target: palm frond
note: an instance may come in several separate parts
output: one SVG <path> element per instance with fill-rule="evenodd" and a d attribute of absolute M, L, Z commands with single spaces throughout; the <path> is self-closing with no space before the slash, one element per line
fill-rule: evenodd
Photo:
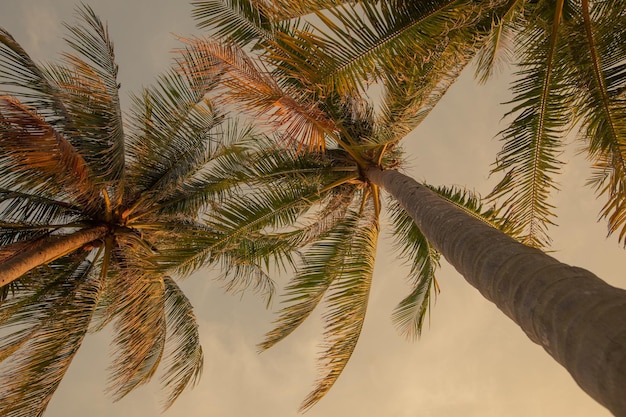
<path fill-rule="evenodd" d="M 0 186 L 14 190 L 27 192 L 57 199 L 62 195 L 64 200 L 81 206 L 88 211 L 96 208 L 90 207 L 99 201 L 97 190 L 92 181 L 92 174 L 87 162 L 73 145 L 42 118 L 18 101 L 7 97 L 0 97 L 0 149 L 4 152 L 0 159 Z"/>
<path fill-rule="evenodd" d="M 399 252 L 398 257 L 411 261 L 411 267 L 409 275 L 412 289 L 411 293 L 400 302 L 394 310 L 392 316 L 393 321 L 402 335 L 411 340 L 417 339 L 421 334 L 426 315 L 430 310 L 430 302 L 433 291 L 433 287 L 438 292 L 438 285 L 435 276 L 435 272 L 439 266 L 440 255 L 437 250 L 432 247 L 407 213 L 396 200 L 390 200 L 388 205 L 392 224 L 395 246 Z"/>
<path fill-rule="evenodd" d="M 352 3 L 352 1 L 346 0 L 270 0 L 262 3 L 258 2 L 264 7 L 267 15 L 272 17 L 275 19 L 286 20 L 293 19 L 318 12 L 334 8 L 347 3 Z"/>
<path fill-rule="evenodd" d="M 558 160 L 561 144 L 561 137 L 571 121 L 569 108 L 572 98 L 564 81 L 568 69 L 563 54 L 561 31 L 563 1 L 559 1 L 556 5 L 545 5 L 552 22 L 542 22 L 539 18 L 536 25 L 530 25 L 519 41 L 523 54 L 519 76 L 513 87 L 515 108 L 508 114 L 518 114 L 512 124 L 502 132 L 504 144 L 493 172 L 505 172 L 505 176 L 492 192 L 491 197 L 495 198 L 504 197 L 511 219 L 525 228 L 524 243 L 532 246 L 543 247 L 548 245 L 547 226 L 553 223 L 553 207 L 548 201 L 550 192 L 557 188 L 553 178 L 562 163 Z"/>
<path fill-rule="evenodd" d="M 202 91 L 193 87 L 187 78 L 171 70 L 159 79 L 158 86 L 144 91 L 143 96 L 134 100 L 129 138 L 127 148 L 131 161 L 128 165 L 128 178 L 133 187 L 129 192 L 140 196 L 137 201 L 131 201 L 133 207 L 125 207 L 124 217 L 128 217 L 139 208 L 152 207 L 157 203 L 166 199 L 191 177 L 209 162 L 218 148 L 217 144 L 222 135 L 216 128 L 223 120 L 214 110 Z"/>
<path fill-rule="evenodd" d="M 526 5 L 524 1 L 520 0 L 510 0 L 494 13 L 491 29 L 484 42 L 477 53 L 475 67 L 475 78 L 482 84 L 486 83 L 491 76 L 495 73 L 513 57 L 514 51 L 514 45 L 513 40 L 520 23 L 516 19 L 523 19 L 523 9 Z"/>
<path fill-rule="evenodd" d="M 311 84 L 322 86 L 323 91 L 333 91 L 340 94 L 351 93 L 364 89 L 366 83 L 378 78 L 380 69 L 408 55 L 419 56 L 424 62 L 440 42 L 444 42 L 450 31 L 470 24 L 476 17 L 473 5 L 452 0 L 439 0 L 424 2 L 360 2 L 356 5 L 343 4 L 324 13 L 318 12 L 315 16 L 324 23 L 317 26 L 318 34 L 301 31 L 296 36 L 277 40 L 281 48 L 276 54 L 275 64 L 279 69 L 276 75 L 288 79 L 301 79 L 304 85 Z"/>
<path fill-rule="evenodd" d="M 276 327 L 265 335 L 265 340 L 258 345 L 263 350 L 268 349 L 286 337 L 296 329 L 311 313 L 323 298 L 333 281 L 341 275 L 344 260 L 351 249 L 352 239 L 359 219 L 355 212 L 351 212 L 320 236 L 303 255 L 303 265 L 287 286 L 283 302 L 289 304 L 280 310 L 278 319 L 274 323 Z"/>
<path fill-rule="evenodd" d="M 465 29 L 459 29 L 449 34 L 448 41 L 440 43 L 437 49 L 431 50 L 432 55 L 427 62 L 422 62 L 419 57 L 404 57 L 386 65 L 382 77 L 385 88 L 382 104 L 382 110 L 377 121 L 378 132 L 375 136 L 378 143 L 396 143 L 417 127 L 426 117 L 460 75 L 473 56 L 473 43 L 466 41 L 474 36 Z"/>
<path fill-rule="evenodd" d="M 72 223 L 82 217 L 78 207 L 64 202 L 27 193 L 17 192 L 4 188 L 0 188 L 0 245 L 8 244 L 18 240 L 17 236 L 26 233 L 54 229 L 60 226 Z"/>
<path fill-rule="evenodd" d="M 573 88 L 579 98 L 577 105 L 581 126 L 580 136 L 586 141 L 589 158 L 593 161 L 595 173 L 590 182 L 599 193 L 606 194 L 608 200 L 600 215 L 608 220 L 609 234 L 617 231 L 621 242 L 626 235 L 626 146 L 626 103 L 619 95 L 626 85 L 626 50 L 621 43 L 625 40 L 611 34 L 616 21 L 619 21 L 617 9 L 590 9 L 589 1 L 582 1 L 581 6 L 581 13 L 573 18 L 570 39 L 572 53 L 571 58 L 574 62 L 572 74 Z"/>
<path fill-rule="evenodd" d="M 193 386 L 200 377 L 203 365 L 203 356 L 197 324 L 192 307 L 188 299 L 175 282 L 170 277 L 164 277 L 166 318 L 168 333 L 166 340 L 166 360 L 164 364 L 167 368 L 160 380 L 169 392 L 165 405 L 165 409 L 169 408 L 188 385 Z"/>
<path fill-rule="evenodd" d="M 280 131 L 286 141 L 311 150 L 323 149 L 325 145 L 325 134 L 334 132 L 335 126 L 318 107 L 316 103 L 302 100 L 282 90 L 279 84 L 270 76 L 268 71 L 253 60 L 237 45 L 194 39 L 186 40 L 188 47 L 183 53 L 186 70 L 193 75 L 222 74 L 220 87 L 214 91 L 216 101 L 225 105 L 236 104 L 256 118 L 261 118 L 267 122 L 269 128 Z"/>
<path fill-rule="evenodd" d="M 329 309 L 322 315 L 325 325 L 323 349 L 319 357 L 321 372 L 314 389 L 305 399 L 301 405 L 301 410 L 309 409 L 325 395 L 340 375 L 347 364 L 356 346 L 365 318 L 373 273 L 379 227 L 377 218 L 372 211 L 360 223 L 353 231 L 349 245 L 349 250 L 345 252 L 340 267 L 340 273 L 331 283 L 325 298 Z"/>
<path fill-rule="evenodd" d="M 163 277 L 159 275 L 136 270 L 129 264 L 127 267 L 112 273 L 114 284 L 110 290 L 115 292 L 112 298 L 114 304 L 115 327 L 114 348 L 114 358 L 110 367 L 111 371 L 108 390 L 115 400 L 119 400 L 136 387 L 148 381 L 154 375 L 163 355 L 166 337 L 165 302 L 165 294 Z"/>
<path fill-rule="evenodd" d="M 108 35 L 106 27 L 88 6 L 84 5 L 76 10 L 80 21 L 74 25 L 65 25 L 70 34 L 65 40 L 78 54 L 64 53 L 65 66 L 50 66 L 50 73 L 61 90 L 71 122 L 65 129 L 72 143 L 87 160 L 92 171 L 104 184 L 113 185 L 122 178 L 124 171 L 124 135 L 118 90 L 119 86 L 117 79 L 118 68 L 114 58 L 113 45 Z"/>
<path fill-rule="evenodd" d="M 31 322 L 35 325 L 26 330 L 19 330 L 9 337 L 4 338 L 1 351 L 9 350 L 11 361 L 3 363 L 3 371 L 0 380 L 0 413 L 4 416 L 41 416 L 69 366 L 85 335 L 99 296 L 100 283 L 97 274 L 92 274 L 91 263 L 85 263 L 71 275 L 61 277 L 43 293 L 39 290 L 8 306 L 9 319 L 5 323 L 17 322 L 23 325 Z M 27 339 L 23 339 L 27 331 Z"/>
<path fill-rule="evenodd" d="M 197 22 L 198 27 L 210 30 L 218 38 L 228 42 L 234 42 L 242 46 L 262 40 L 273 40 L 273 23 L 266 14 L 264 5 L 260 2 L 253 0 L 211 0 L 209 1 L 198 1 L 192 2 L 193 9 L 192 16 Z"/>
<path fill-rule="evenodd" d="M 32 107 L 53 126 L 59 121 L 63 123 L 67 122 L 68 115 L 59 90 L 45 69 L 34 62 L 28 54 L 8 32 L 0 27 L 0 95 L 19 96 L 27 107 Z"/>

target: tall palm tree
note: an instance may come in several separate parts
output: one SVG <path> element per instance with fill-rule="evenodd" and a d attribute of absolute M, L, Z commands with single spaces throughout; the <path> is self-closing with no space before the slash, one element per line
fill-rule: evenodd
<path fill-rule="evenodd" d="M 342 4 L 329 11 L 331 18 L 318 11 L 316 23 L 331 34 L 270 13 L 263 2 L 235 1 L 199 2 L 196 14 L 202 25 L 213 28 L 218 39 L 191 39 L 185 52 L 185 69 L 195 76 L 220 75 L 221 85 L 213 91 L 224 104 L 236 103 L 250 111 L 253 117 L 275 129 L 283 143 L 291 144 L 300 152 L 317 153 L 331 167 L 353 165 L 353 175 L 346 174 L 332 182 L 321 178 L 317 194 L 298 196 L 280 206 L 271 206 L 261 197 L 254 197 L 270 218 L 289 211 L 290 215 L 274 225 L 298 227 L 295 208 L 328 195 L 333 200 L 318 210 L 324 233 L 315 235 L 294 278 L 287 287 L 286 305 L 261 348 L 268 348 L 292 332 L 325 297 L 327 301 L 325 347 L 321 359 L 323 374 L 301 407 L 309 408 L 328 391 L 343 369 L 356 344 L 365 314 L 379 226 L 381 188 L 392 196 L 394 218 L 404 253 L 413 259 L 414 290 L 399 306 L 395 316 L 417 334 L 435 281 L 431 273 L 440 253 L 472 284 L 568 370 L 586 392 L 617 415 L 626 415 L 626 402 L 622 391 L 626 383 L 626 291 L 609 286 L 590 272 L 561 263 L 538 250 L 515 241 L 445 198 L 395 170 L 400 160 L 398 142 L 421 122 L 485 39 L 485 14 L 490 8 L 468 10 L 469 5 L 459 2 L 360 2 L 357 6 L 337 2 L 310 2 L 313 9 L 337 3 Z M 368 82 L 381 81 L 383 91 L 378 113 L 366 103 Z M 528 228 L 522 218 L 512 216 L 513 223 L 503 223 L 512 232 Z M 279 193 L 280 187 L 258 188 L 260 195 Z M 550 154 L 540 155 L 541 164 L 551 165 Z M 451 6 L 445 14 L 437 6 Z M 204 19 L 214 10 L 214 20 Z"/>
<path fill-rule="evenodd" d="M 0 320 L 3 336 L 0 346 L 0 415 L 5 416 L 42 415 L 88 331 L 96 331 L 111 323 L 115 334 L 109 389 L 116 400 L 151 379 L 159 367 L 168 407 L 189 384 L 195 383 L 202 369 L 202 354 L 196 321 L 189 301 L 171 276 L 185 276 L 204 263 L 238 257 L 235 250 L 225 248 L 220 255 L 205 249 L 219 247 L 219 236 L 201 222 L 201 215 L 218 201 L 215 197 L 224 186 L 207 173 L 214 158 L 224 157 L 225 147 L 217 142 L 248 136 L 251 131 L 230 124 L 224 134 L 225 119 L 202 94 L 192 80 L 173 70 L 160 77 L 155 87 L 148 88 L 135 97 L 127 119 L 123 120 L 118 91 L 117 73 L 112 44 L 105 27 L 89 7 L 79 9 L 80 22 L 70 26 L 67 41 L 75 52 L 65 54 L 62 64 L 37 65 L 7 31 L 0 30 L 0 282 L 2 286 Z M 233 286 L 270 284 L 263 275 L 245 276 L 251 265 L 229 284 Z M 210 80 L 202 79 L 205 89 Z"/>

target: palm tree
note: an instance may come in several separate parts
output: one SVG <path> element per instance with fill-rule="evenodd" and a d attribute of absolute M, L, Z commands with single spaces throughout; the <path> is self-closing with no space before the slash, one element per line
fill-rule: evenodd
<path fill-rule="evenodd" d="M 0 280 L 3 289 L 0 310 L 2 372 L 0 376 L 0 414 L 4 416 L 42 415 L 86 335 L 112 323 L 115 333 L 109 390 L 117 400 L 152 378 L 159 367 L 168 407 L 200 375 L 203 360 L 196 321 L 190 303 L 171 276 L 185 276 L 204 263 L 237 258 L 237 251 L 226 249 L 220 254 L 207 249 L 218 247 L 220 238 L 201 221 L 201 215 L 217 202 L 216 196 L 224 186 L 208 173 L 213 159 L 224 157 L 225 147 L 217 142 L 249 136 L 251 132 L 231 124 L 223 133 L 225 119 L 192 83 L 200 80 L 205 88 L 210 79 L 192 80 L 173 70 L 160 77 L 157 84 L 136 97 L 123 126 L 113 46 L 105 27 L 89 7 L 79 8 L 80 23 L 67 27 L 70 35 L 66 40 L 76 53 L 65 53 L 63 64 L 37 65 L 7 31 L 0 30 Z M 243 276 L 227 282 L 233 287 L 247 284 L 270 285 L 263 275 Z"/>
<path fill-rule="evenodd" d="M 256 188 L 255 202 L 277 226 L 294 226 L 303 237 L 306 230 L 315 230 L 312 240 L 300 239 L 296 244 L 309 243 L 302 262 L 287 288 L 285 308 L 260 348 L 268 348 L 291 333 L 323 299 L 327 300 L 325 343 L 321 358 L 322 375 L 301 408 L 306 409 L 319 400 L 338 378 L 355 347 L 363 323 L 372 275 L 381 209 L 380 189 L 391 194 L 393 219 L 403 253 L 413 260 L 414 291 L 398 306 L 395 316 L 410 334 L 418 334 L 435 280 L 433 274 L 440 253 L 472 284 L 568 370 L 583 389 L 616 415 L 626 415 L 626 404 L 622 390 L 626 383 L 626 291 L 611 287 L 588 271 L 565 265 L 540 251 L 520 243 L 491 226 L 500 224 L 512 232 L 528 229 L 523 219 L 513 216 L 510 224 L 492 217 L 490 226 L 449 197 L 443 199 L 431 190 L 395 170 L 401 159 L 398 142 L 421 122 L 473 55 L 475 46 L 484 44 L 486 8 L 462 14 L 469 5 L 458 2 L 406 2 L 343 4 L 329 11 L 331 19 L 318 12 L 316 24 L 329 31 L 329 35 L 264 8 L 261 2 L 215 1 L 197 3 L 196 15 L 202 25 L 213 28 L 219 40 L 190 39 L 185 54 L 185 69 L 194 76 L 220 75 L 221 85 L 213 91 L 218 101 L 245 107 L 255 119 L 277 130 L 280 140 L 301 152 L 318 155 L 331 169 L 353 167 L 352 173 L 330 179 L 320 176 L 316 192 L 287 196 L 294 188 L 277 184 Z M 380 81 L 384 91 L 378 113 L 365 101 L 369 82 Z M 297 222 L 302 208 L 320 200 L 319 220 L 306 227 Z M 290 198 L 275 205 L 264 197 L 266 193 Z M 260 238 L 279 236 L 272 231 L 258 229 Z M 541 165 L 551 166 L 550 154 L 541 154 Z M 313 9 L 341 2 L 310 2 Z M 450 7 L 445 14 L 436 6 Z M 261 175 L 260 180 L 280 173 Z M 231 219 L 248 224 L 245 218 Z"/>

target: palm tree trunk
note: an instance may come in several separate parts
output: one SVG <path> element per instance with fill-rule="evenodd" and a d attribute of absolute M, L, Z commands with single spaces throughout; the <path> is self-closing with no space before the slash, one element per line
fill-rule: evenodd
<path fill-rule="evenodd" d="M 38 266 L 43 265 L 75 250 L 80 248 L 86 244 L 104 237 L 108 230 L 107 226 L 102 225 L 80 230 L 70 234 L 61 236 L 52 236 L 46 239 L 27 250 L 15 254 L 0 262 L 0 287 L 8 284 L 32 269 Z"/>
<path fill-rule="evenodd" d="M 384 189 L 397 199 L 429 240 L 470 284 L 520 326 L 532 341 L 540 345 L 556 360 L 568 370 L 578 384 L 593 398 L 619 417 L 626 417 L 626 291 L 609 285 L 589 271 L 564 264 L 536 249 L 523 245 L 496 229 L 472 217 L 440 198 L 427 188 L 397 171 L 369 168 L 365 174 L 372 183 Z"/>

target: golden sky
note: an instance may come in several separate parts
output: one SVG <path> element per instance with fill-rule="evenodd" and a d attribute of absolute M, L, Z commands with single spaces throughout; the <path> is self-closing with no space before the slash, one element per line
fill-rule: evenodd
<path fill-rule="evenodd" d="M 379 242 L 379 253 L 366 323 L 357 350 L 337 384 L 321 402 L 306 413 L 306 417 L 549 417 L 603 417 L 611 415 L 580 390 L 567 373 L 541 349 L 527 339 L 521 330 L 444 263 L 438 277 L 442 291 L 432 309 L 431 320 L 419 342 L 406 342 L 395 330 L 389 317 L 393 307 L 409 292 L 405 279 L 407 272 L 395 258 L 384 232 Z M 315 355 L 319 350 L 321 328 L 317 315 L 287 339 L 263 354 L 257 354 L 255 346 L 270 327 L 273 315 L 253 293 L 242 298 L 224 295 L 209 271 L 191 276 L 183 285 L 198 315 L 206 364 L 200 385 L 184 394 L 164 416 L 171 417 L 280 417 L 297 415 L 297 408 L 316 380 Z M 508 95 L 505 77 L 477 87 L 468 71 L 424 123 L 405 142 L 409 164 L 406 173 L 435 185 L 463 185 L 485 194 L 498 179 L 487 176 L 499 146 L 496 138 Z M 115 44 L 123 98 L 128 104 L 128 93 L 148 84 L 169 65 L 176 42 L 172 34 L 201 34 L 194 28 L 188 0 L 94 0 L 89 3 L 107 24 Z M 606 225 L 596 222 L 601 203 L 584 184 L 590 172 L 583 157 L 577 155 L 575 142 L 563 158 L 568 162 L 560 179 L 561 190 L 552 201 L 558 205 L 559 226 L 552 229 L 554 256 L 564 262 L 587 268 L 614 285 L 626 288 L 623 251 L 615 238 L 606 239 Z M 109 337 L 106 331 L 88 337 L 46 413 L 46 417 L 146 417 L 160 414 L 160 397 L 156 384 L 135 391 L 116 404 L 104 394 Z M 38 60 L 52 60 L 63 50 L 61 21 L 72 21 L 74 3 L 70 0 L 1 0 L 0 23 Z"/>

